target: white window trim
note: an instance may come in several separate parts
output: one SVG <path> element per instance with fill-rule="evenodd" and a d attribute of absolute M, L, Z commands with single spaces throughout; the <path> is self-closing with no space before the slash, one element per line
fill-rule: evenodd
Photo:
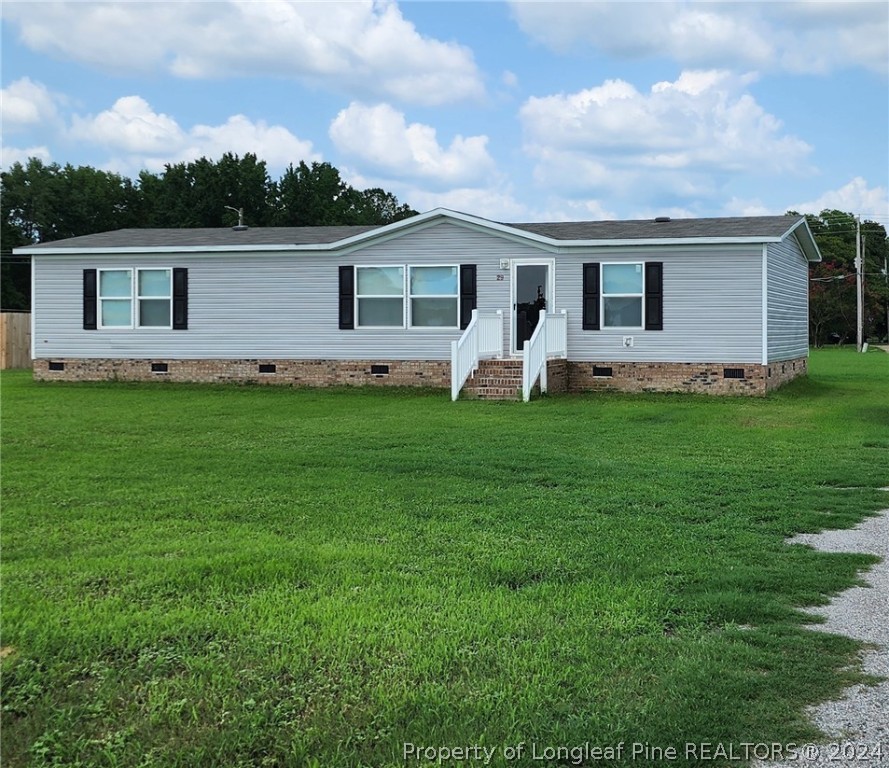
<path fill-rule="evenodd" d="M 408 330 L 426 332 L 458 330 L 460 326 L 460 263 L 451 263 L 417 264 L 354 264 L 353 278 L 355 288 L 353 300 L 353 313 L 356 330 Z M 442 267 L 457 268 L 457 294 L 425 294 L 413 296 L 410 292 L 410 270 L 423 267 Z M 416 326 L 412 324 L 411 311 L 411 298 L 439 298 L 454 299 L 457 310 L 457 324 L 453 326 Z M 389 294 L 360 294 L 358 287 L 358 270 L 367 268 L 402 268 L 402 291 L 401 295 Z M 362 325 L 359 321 L 359 300 L 370 298 L 392 299 L 400 298 L 402 302 L 402 325 Z"/>
<path fill-rule="evenodd" d="M 368 330 L 381 330 L 404 329 L 406 325 L 406 304 L 405 299 L 407 270 L 404 264 L 355 264 L 354 269 L 354 309 L 355 329 Z M 359 300 L 369 298 L 391 299 L 400 298 L 402 302 L 402 325 L 361 325 L 359 321 Z M 388 269 L 398 268 L 402 269 L 402 291 L 400 295 L 390 294 L 359 294 L 358 283 L 358 270 L 367 268 Z"/>
<path fill-rule="evenodd" d="M 133 306 L 134 302 L 133 289 L 133 268 L 129 267 L 106 267 L 97 269 L 97 283 L 96 287 L 97 305 L 97 329 L 102 330 L 133 330 Z M 102 297 L 102 274 L 106 272 L 129 272 L 130 293 L 128 297 Z M 130 321 L 128 325 L 105 325 L 103 322 L 103 302 L 107 300 L 128 300 L 130 303 Z"/>
<path fill-rule="evenodd" d="M 133 317 L 134 327 L 141 329 L 152 330 L 172 330 L 173 324 L 173 268 L 164 266 L 140 267 L 134 268 L 133 281 L 134 304 L 133 309 Z M 169 303 L 169 324 L 162 326 L 158 325 L 144 326 L 139 323 L 140 309 L 139 304 L 143 299 L 148 300 L 167 300 Z M 167 296 L 143 296 L 138 293 L 139 289 L 139 273 L 146 271 L 167 271 L 169 274 L 169 292 Z"/>
<path fill-rule="evenodd" d="M 455 263 L 444 263 L 440 264 L 421 264 L 407 265 L 405 273 L 406 285 L 406 293 L 405 302 L 408 319 L 408 328 L 412 330 L 428 331 L 445 330 L 456 330 L 460 328 L 460 265 Z M 451 268 L 456 269 L 456 294 L 423 294 L 415 295 L 410 292 L 410 272 L 416 268 Z M 415 298 L 420 299 L 453 299 L 456 307 L 456 324 L 452 326 L 421 326 L 413 324 L 411 300 Z"/>
<path fill-rule="evenodd" d="M 173 330 L 173 267 L 160 266 L 126 267 L 105 267 L 97 268 L 97 329 L 111 331 L 122 330 L 143 330 L 152 331 Z M 170 308 L 169 324 L 165 326 L 143 326 L 139 324 L 139 302 L 143 299 L 168 300 Z M 141 296 L 138 292 L 138 276 L 141 271 L 165 271 L 169 272 L 169 294 L 163 297 L 159 296 Z M 105 272 L 129 272 L 130 291 L 128 297 L 103 297 L 101 291 L 101 275 Z M 128 325 L 105 325 L 102 321 L 103 316 L 102 303 L 107 300 L 128 300 L 130 304 L 130 321 Z"/>
<path fill-rule="evenodd" d="M 645 330 L 645 262 L 625 261 L 621 262 L 600 262 L 600 329 L 605 330 Z M 610 265 L 629 266 L 640 266 L 642 277 L 642 293 L 605 293 L 605 267 Z M 634 326 L 610 326 L 605 323 L 605 298 L 639 298 L 641 302 L 641 324 Z"/>

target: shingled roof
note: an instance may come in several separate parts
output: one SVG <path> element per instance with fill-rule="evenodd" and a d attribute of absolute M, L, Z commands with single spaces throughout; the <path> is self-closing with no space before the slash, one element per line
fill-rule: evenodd
<path fill-rule="evenodd" d="M 803 233 L 801 244 L 810 260 L 820 260 L 820 255 L 803 216 L 777 216 L 685 219 L 651 219 L 643 220 L 531 223 L 500 223 L 444 209 L 438 209 L 385 226 L 343 226 L 167 229 L 124 229 L 26 246 L 15 251 L 55 254 L 80 251 L 97 252 L 134 252 L 144 250 L 163 252 L 213 250 L 219 251 L 313 249 L 329 250 L 356 245 L 378 233 L 391 237 L 413 227 L 447 220 L 492 230 L 512 237 L 528 237 L 541 242 L 569 244 L 575 246 L 669 242 L 759 242 L 776 241 L 792 230 Z"/>
<path fill-rule="evenodd" d="M 240 246 L 301 245 L 330 244 L 378 228 L 374 226 L 318 226 L 314 227 L 260 227 L 238 230 L 231 228 L 131 228 L 93 234 L 28 246 L 27 249 L 56 248 L 86 249 L 101 248 L 152 248 Z"/>
<path fill-rule="evenodd" d="M 744 238 L 771 237 L 782 237 L 802 217 L 780 216 L 763 216 L 758 217 L 701 218 L 695 219 L 657 219 L 614 221 L 596 221 L 541 223 L 515 223 L 504 225 L 559 240 L 641 240 L 733 237 Z"/>

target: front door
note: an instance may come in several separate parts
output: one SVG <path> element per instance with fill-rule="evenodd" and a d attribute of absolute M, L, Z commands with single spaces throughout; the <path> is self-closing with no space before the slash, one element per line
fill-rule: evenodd
<path fill-rule="evenodd" d="M 512 352 L 516 354 L 522 352 L 525 343 L 531 336 L 536 327 L 541 311 L 552 310 L 551 263 L 528 263 L 514 262 L 514 272 L 512 282 Z"/>

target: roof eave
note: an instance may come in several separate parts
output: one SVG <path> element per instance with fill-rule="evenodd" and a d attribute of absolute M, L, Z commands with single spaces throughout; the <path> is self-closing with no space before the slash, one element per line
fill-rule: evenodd
<path fill-rule="evenodd" d="M 778 243 L 794 232 L 809 261 L 821 261 L 821 256 L 805 218 L 800 218 L 781 236 L 740 236 L 626 238 L 565 240 L 551 237 L 445 208 L 436 208 L 428 212 L 332 242 L 304 244 L 254 244 L 220 245 L 97 247 L 90 248 L 25 246 L 13 250 L 17 254 L 62 255 L 66 254 L 99 255 L 147 253 L 165 254 L 172 253 L 305 252 L 354 251 L 371 242 L 381 242 L 398 237 L 406 230 L 427 228 L 442 220 L 458 222 L 471 228 L 497 233 L 512 239 L 533 243 L 550 251 L 560 251 L 581 248 L 622 248 L 652 246 L 685 246 Z M 802 224 L 802 238 L 797 231 Z"/>
<path fill-rule="evenodd" d="M 291 251 L 303 248 L 305 246 L 256 244 L 254 245 L 197 246 L 137 246 L 115 247 L 97 247 L 87 248 L 67 247 L 59 248 L 47 247 L 43 248 L 23 247 L 13 249 L 13 254 L 38 255 L 100 255 L 154 253 L 159 254 L 171 253 L 244 252 L 267 251 Z M 310 246 L 314 249 L 319 246 Z"/>
<path fill-rule="evenodd" d="M 822 262 L 822 256 L 818 247 L 817 243 L 805 217 L 801 215 L 784 234 L 779 240 L 783 240 L 791 234 L 795 236 L 809 263 Z"/>

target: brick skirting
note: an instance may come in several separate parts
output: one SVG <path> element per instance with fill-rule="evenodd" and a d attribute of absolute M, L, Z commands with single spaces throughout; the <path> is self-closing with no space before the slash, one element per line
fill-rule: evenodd
<path fill-rule="evenodd" d="M 409 386 L 450 388 L 450 361 L 342 360 L 270 360 L 248 359 L 232 360 L 106 359 L 34 359 L 34 379 L 46 381 L 160 381 L 214 383 L 248 383 L 316 387 L 343 385 Z M 762 395 L 807 372 L 807 357 L 765 365 L 742 363 L 653 363 L 548 361 L 548 388 L 550 393 L 608 390 L 635 392 L 693 392 L 730 395 Z M 516 384 L 510 383 L 511 396 L 516 397 Z"/>
<path fill-rule="evenodd" d="M 764 365 L 747 363 L 684 363 L 568 362 L 568 391 L 573 392 L 604 390 L 635 392 L 685 392 L 727 395 L 748 395 L 761 396 L 799 376 L 807 374 L 807 357 Z"/>
<path fill-rule="evenodd" d="M 52 360 L 34 359 L 34 378 L 38 380 L 91 381 L 158 381 L 216 383 L 243 383 L 318 387 L 344 385 L 410 386 L 444 388 L 450 388 L 450 361 L 409 361 L 375 360 L 371 361 L 250 359 L 228 360 L 110 359 L 72 359 L 58 358 Z M 62 370 L 50 370 L 61 365 Z"/>

